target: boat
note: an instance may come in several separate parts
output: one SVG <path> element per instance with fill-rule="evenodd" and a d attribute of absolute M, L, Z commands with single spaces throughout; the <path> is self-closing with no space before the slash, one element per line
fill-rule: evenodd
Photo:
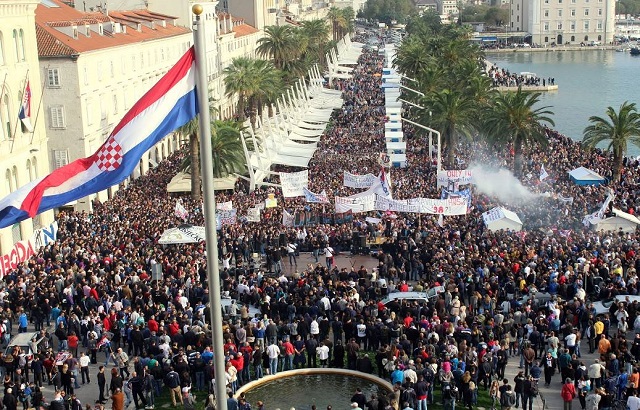
<path fill-rule="evenodd" d="M 640 47 L 636 46 L 634 47 L 632 47 L 629 52 L 630 52 L 631 55 L 640 55 Z"/>
<path fill-rule="evenodd" d="M 616 49 L 616 52 L 629 52 L 630 50 L 630 48 L 628 47 L 621 47 Z"/>

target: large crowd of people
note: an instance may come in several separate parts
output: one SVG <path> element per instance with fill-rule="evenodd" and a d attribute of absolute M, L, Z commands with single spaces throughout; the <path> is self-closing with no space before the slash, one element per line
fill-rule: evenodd
<path fill-rule="evenodd" d="M 177 152 L 104 203 L 94 203 L 93 212 L 60 212 L 58 239 L 3 278 L 0 301 L 3 341 L 33 325 L 38 334 L 28 345 L 34 355 L 19 347 L 0 356 L 0 378 L 4 379 L 4 406 L 9 410 L 47 405 L 55 410 L 83 408 L 73 390 L 95 378 L 99 387 L 99 406 L 111 398 L 114 410 L 151 406 L 164 385 L 174 405 L 189 400 L 191 390 L 209 393 L 216 375 L 229 386 L 229 410 L 251 408 L 247 400 L 232 397 L 238 388 L 252 380 L 290 368 L 329 366 L 374 373 L 393 382 L 394 392 L 373 397 L 355 396 L 351 401 L 363 409 L 424 409 L 437 398 L 450 410 L 461 399 L 471 410 L 480 390 L 487 390 L 495 405 L 531 407 L 540 383 L 562 385 L 562 398 L 569 403 L 577 397 L 583 409 L 605 408 L 617 400 L 639 401 L 640 373 L 633 363 L 640 357 L 640 332 L 632 342 L 625 339 L 627 332 L 640 330 L 638 303 L 623 303 L 598 316 L 592 301 L 619 295 L 637 295 L 640 285 L 636 274 L 640 266 L 637 234 L 596 232 L 583 228 L 581 218 L 599 208 L 606 195 L 604 187 L 581 187 L 570 182 L 567 171 L 582 164 L 610 179 L 611 156 L 598 150 L 585 151 L 578 144 L 550 129 L 548 146 L 527 146 L 522 182 L 535 194 L 530 199 L 507 204 L 523 218 L 524 232 L 489 231 L 479 215 L 498 203 L 495 199 L 475 191 L 468 215 L 445 218 L 443 225 L 433 215 L 380 215 L 380 224 L 366 222 L 364 213 L 338 223 L 322 205 L 306 204 L 303 198 L 283 198 L 277 188 L 250 190 L 239 182 L 234 192 L 216 194 L 217 202 L 232 201 L 240 216 L 273 193 L 280 206 L 264 209 L 260 223 L 242 220 L 222 228 L 219 236 L 222 292 L 232 300 L 223 329 L 226 369 L 214 369 L 210 323 L 206 315 L 209 296 L 204 245 L 159 246 L 158 240 L 164 229 L 182 223 L 174 214 L 176 198 L 166 193 L 166 185 L 178 170 L 185 152 Z M 309 190 L 343 196 L 358 192 L 342 185 L 342 172 L 378 173 L 377 154 L 384 150 L 384 95 L 380 88 L 383 57 L 365 49 L 351 79 L 338 81 L 334 86 L 343 91 L 344 107 L 336 112 L 309 166 Z M 422 138 L 406 126 L 408 167 L 391 169 L 394 198 L 439 197 L 435 171 Z M 335 253 L 351 251 L 353 234 L 387 238 L 375 255 L 377 268 L 336 268 Z M 460 162 L 511 167 L 513 151 L 477 140 L 456 149 Z M 638 161 L 626 160 L 621 182 L 607 185 L 616 193 L 615 206 L 634 214 L 638 206 Z M 412 302 L 383 305 L 381 299 L 392 292 L 430 289 L 441 285 L 444 291 L 427 303 Z M 282 208 L 294 213 L 324 215 L 311 225 L 283 227 Z M 202 205 L 182 196 L 191 224 L 203 224 Z M 313 253 L 317 264 L 297 267 L 295 258 L 286 258 L 302 249 Z M 503 376 L 508 363 L 518 363 L 522 370 L 512 384 Z M 581 362 L 581 350 L 598 351 L 599 359 L 592 363 Z M 41 387 L 46 383 L 56 386 L 56 396 L 43 398 Z M 151 266 L 161 266 L 161 279 L 156 279 Z M 540 183 L 542 165 L 551 176 Z M 253 406 L 269 408 L 268 397 Z M 98 372 L 88 370 L 99 363 Z"/>

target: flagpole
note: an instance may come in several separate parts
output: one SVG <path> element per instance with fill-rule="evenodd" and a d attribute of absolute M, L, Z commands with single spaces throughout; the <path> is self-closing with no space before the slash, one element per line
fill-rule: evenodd
<path fill-rule="evenodd" d="M 24 86 L 23 87 L 23 91 L 21 95 L 20 106 L 21 108 L 22 106 L 22 102 L 24 98 L 24 93 L 26 92 L 26 88 L 29 81 L 28 82 L 29 76 L 29 68 L 26 73 Z M 17 130 L 18 125 L 21 121 L 20 120 L 16 122 L 16 126 L 14 127 L 14 131 L 12 137 L 11 136 L 12 140 L 10 151 L 10 153 L 12 153 L 15 142 L 15 137 Z M 20 112 L 20 110 L 19 109 L 18 116 Z"/>
<path fill-rule="evenodd" d="M 211 135 L 210 112 L 209 108 L 204 26 L 201 17 L 204 8 L 198 4 L 194 4 L 192 10 L 194 17 L 193 23 L 196 67 L 196 82 L 199 113 L 200 147 L 201 168 L 204 202 L 203 207 L 205 223 L 207 259 L 207 269 L 211 323 L 214 357 L 213 355 L 216 385 L 216 410 L 227 410 L 224 347 L 223 343 L 220 286 L 216 224 L 212 153 L 211 142 Z"/>
<path fill-rule="evenodd" d="M 36 113 L 36 116 L 33 125 L 33 131 L 32 131 L 30 140 L 29 145 L 31 145 L 33 141 L 33 138 L 35 134 L 35 127 L 36 127 L 39 116 L 40 110 L 42 106 L 45 88 L 46 88 L 46 80 L 42 82 L 40 99 Z"/>

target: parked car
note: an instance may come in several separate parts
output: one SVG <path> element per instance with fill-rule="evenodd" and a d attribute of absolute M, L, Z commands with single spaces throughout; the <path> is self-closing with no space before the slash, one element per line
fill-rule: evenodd
<path fill-rule="evenodd" d="M 610 298 L 599 301 L 593 303 L 595 310 L 596 316 L 603 315 L 607 313 L 611 313 L 611 309 L 614 304 L 617 305 L 621 302 L 627 303 L 632 303 L 636 301 L 640 302 L 640 296 L 632 295 L 618 295 L 613 298 Z"/>
<path fill-rule="evenodd" d="M 221 298 L 221 305 L 224 318 L 228 318 L 229 314 L 229 310 L 232 303 L 234 299 L 228 298 Z M 261 310 L 250 305 L 246 305 L 248 309 L 249 317 L 255 319 L 256 315 L 261 316 Z M 236 299 L 236 303 L 238 307 L 238 315 L 240 309 L 244 304 Z"/>
<path fill-rule="evenodd" d="M 417 292 L 413 291 L 405 292 L 394 292 L 387 295 L 381 302 L 386 307 L 392 310 L 396 310 L 403 302 L 417 302 L 423 304 L 427 303 L 438 295 L 444 293 L 445 289 L 442 285 L 428 289 L 426 292 Z"/>
<path fill-rule="evenodd" d="M 34 354 L 29 343 L 33 338 L 39 336 L 38 332 L 27 332 L 25 333 L 20 333 L 13 337 L 10 341 L 5 351 L 5 355 L 11 353 L 16 345 L 17 346 L 20 347 L 25 353 L 28 359 L 32 358 Z"/>

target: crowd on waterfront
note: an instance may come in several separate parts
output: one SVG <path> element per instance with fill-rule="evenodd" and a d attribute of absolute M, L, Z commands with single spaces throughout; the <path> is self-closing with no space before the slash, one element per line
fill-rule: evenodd
<path fill-rule="evenodd" d="M 374 373 L 393 382 L 394 392 L 370 398 L 358 393 L 350 400 L 360 409 L 422 408 L 438 399 L 451 409 L 459 399 L 472 409 L 480 390 L 487 390 L 495 405 L 532 405 L 540 383 L 562 385 L 563 399 L 577 398 L 585 409 L 605 408 L 617 399 L 637 398 L 640 375 L 632 363 L 640 357 L 640 337 L 627 342 L 624 331 L 639 330 L 637 302 L 596 318 L 592 300 L 623 294 L 638 294 L 638 237 L 634 234 L 603 234 L 583 229 L 581 219 L 599 207 L 606 195 L 604 187 L 577 187 L 567 176 L 567 171 L 582 164 L 610 179 L 610 157 L 598 150 L 586 151 L 569 139 L 548 129 L 549 145 L 528 147 L 523 181 L 533 195 L 526 200 L 507 204 L 525 220 L 525 233 L 487 231 L 479 216 L 498 201 L 475 191 L 470 215 L 446 218 L 442 228 L 435 216 L 381 215 L 381 224 L 368 224 L 360 214 L 348 222 L 289 228 L 282 226 L 282 207 L 292 212 L 319 212 L 322 206 L 305 204 L 301 198 L 283 198 L 278 190 L 249 190 L 239 182 L 235 193 L 216 195 L 219 203 L 231 199 L 240 216 L 273 193 L 281 206 L 264 210 L 261 223 L 241 221 L 220 231 L 222 293 L 239 303 L 230 303 L 224 328 L 226 369 L 218 369 L 232 394 L 246 382 L 292 368 L 329 366 Z M 166 185 L 179 168 L 184 152 L 176 153 L 104 203 L 94 203 L 93 213 L 64 212 L 59 215 L 58 240 L 4 278 L 0 297 L 1 333 L 11 335 L 33 325 L 40 334 L 32 341 L 33 359 L 19 349 L 0 356 L 0 376 L 4 381 L 4 406 L 9 410 L 41 406 L 46 401 L 54 410 L 80 410 L 74 389 L 95 378 L 99 388 L 98 405 L 111 398 L 114 410 L 152 405 L 164 385 L 174 406 L 190 398 L 191 392 L 209 392 L 215 373 L 207 311 L 206 259 L 203 244 L 164 247 L 156 243 L 163 230 L 180 222 L 174 214 L 175 198 L 166 194 Z M 384 97 L 380 88 L 381 56 L 365 51 L 352 78 L 335 84 L 344 92 L 345 105 L 336 114 L 309 167 L 311 191 L 344 196 L 358 191 L 342 186 L 342 172 L 378 173 L 377 154 L 384 150 Z M 426 160 L 425 146 L 408 127 L 408 168 L 391 170 L 395 198 L 439 197 L 433 164 Z M 376 256 L 378 268 L 336 268 L 333 259 L 336 252 L 349 252 L 354 233 L 388 238 Z M 459 163 L 480 163 L 511 167 L 513 151 L 474 141 L 456 152 Z M 635 214 L 638 206 L 638 161 L 627 160 L 621 183 L 609 186 L 616 192 L 615 206 Z M 385 295 L 410 289 L 418 290 L 443 286 L 443 293 L 427 303 L 380 303 Z M 291 245 L 315 252 L 317 264 L 298 267 Z M 191 223 L 203 224 L 201 205 L 182 196 Z M 515 381 L 502 381 L 507 363 L 524 368 Z M 581 363 L 581 348 L 600 353 L 599 362 Z M 43 397 L 40 387 L 48 382 L 57 387 L 55 397 Z M 246 410 L 249 404 L 229 397 L 229 410 Z M 151 265 L 162 266 L 162 280 L 152 280 Z M 265 265 L 255 264 L 254 254 L 265 254 Z M 543 164 L 550 177 L 541 183 L 539 177 Z M 550 297 L 538 304 L 535 290 Z M 102 365 L 98 373 L 88 371 L 91 363 Z M 266 397 L 257 408 L 270 407 Z"/>
<path fill-rule="evenodd" d="M 539 77 L 533 73 L 512 73 L 504 68 L 500 68 L 494 65 L 490 65 L 487 72 L 492 81 L 494 87 L 536 87 L 540 86 L 544 87 L 548 85 L 555 85 L 555 78 L 550 77 L 546 79 Z"/>

